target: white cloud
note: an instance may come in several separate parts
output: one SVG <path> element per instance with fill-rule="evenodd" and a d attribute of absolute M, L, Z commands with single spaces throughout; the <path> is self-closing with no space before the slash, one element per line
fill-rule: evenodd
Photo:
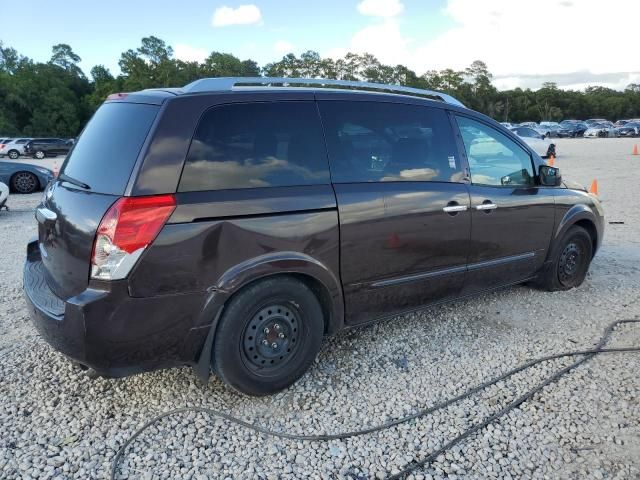
<path fill-rule="evenodd" d="M 212 18 L 212 22 L 213 26 L 218 27 L 233 25 L 240 25 L 259 24 L 262 20 L 262 16 L 259 8 L 255 5 L 251 4 L 241 5 L 235 9 L 227 6 L 223 6 L 216 9 Z"/>
<path fill-rule="evenodd" d="M 496 77 L 504 77 L 509 80 L 509 86 L 516 86 L 513 81 L 523 75 L 564 74 L 582 71 L 595 74 L 611 72 L 632 72 L 638 70 L 637 55 L 619 50 L 620 45 L 631 45 L 637 38 L 635 25 L 640 14 L 640 3 L 636 0 L 609 0 L 604 9 L 601 0 L 582 0 L 578 2 L 567 0 L 539 0 L 533 4 L 503 0 L 449 0 L 445 11 L 458 25 L 431 41 L 415 49 L 411 54 L 412 59 L 411 66 L 421 72 L 430 69 L 452 68 L 461 69 L 477 59 L 483 60 Z M 610 27 L 615 27 L 615 43 L 607 35 L 591 34 L 587 32 L 602 32 Z"/>
<path fill-rule="evenodd" d="M 285 40 L 280 40 L 275 43 L 273 48 L 276 53 L 280 55 L 284 55 L 293 52 L 295 48 L 294 45 L 289 42 Z"/>
<path fill-rule="evenodd" d="M 380 23 L 373 23 L 354 33 L 348 46 L 331 50 L 327 54 L 335 58 L 349 51 L 357 53 L 371 53 L 387 64 L 405 64 L 420 74 L 433 69 L 439 70 L 445 68 L 464 69 L 475 60 L 483 60 L 494 75 L 497 88 L 512 88 L 518 86 L 536 88 L 546 81 L 556 81 L 561 87 L 572 88 L 596 85 L 623 88 L 631 81 L 637 79 L 640 66 L 633 46 L 637 44 L 637 20 L 640 16 L 640 0 L 609 0 L 604 9 L 601 0 L 540 0 L 530 3 L 508 0 L 448 0 L 444 12 L 454 23 L 453 27 L 431 40 L 420 42 L 407 38 L 402 31 L 400 22 L 393 17 L 402 12 L 403 6 L 399 0 L 363 0 L 358 6 L 359 13 L 386 18 Z M 615 42 L 603 32 L 615 27 Z"/>
<path fill-rule="evenodd" d="M 189 44 L 176 44 L 174 47 L 174 54 L 176 58 L 184 61 L 189 62 L 195 61 L 201 63 L 207 58 L 208 54 L 206 50 L 188 45 Z"/>
<path fill-rule="evenodd" d="M 403 12 L 404 6 L 400 0 L 362 0 L 357 6 L 358 11 L 362 14 L 368 16 L 383 17 L 387 18 L 396 16 Z"/>
<path fill-rule="evenodd" d="M 391 19 L 387 19 L 383 22 L 370 25 L 360 30 L 352 37 L 349 51 L 356 53 L 373 53 L 381 62 L 394 65 L 407 63 L 411 61 L 409 50 L 409 40 L 402 35 L 398 21 Z"/>

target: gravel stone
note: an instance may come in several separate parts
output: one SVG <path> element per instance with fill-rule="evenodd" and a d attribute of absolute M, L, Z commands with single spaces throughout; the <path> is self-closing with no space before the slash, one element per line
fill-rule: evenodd
<path fill-rule="evenodd" d="M 337 433 L 392 420 L 449 398 L 530 359 L 562 351 L 592 348 L 607 324 L 617 319 L 640 318 L 640 215 L 637 208 L 637 158 L 629 156 L 636 139 L 554 139 L 559 155 L 556 161 L 564 176 L 587 185 L 597 177 L 608 221 L 621 221 L 625 224 L 607 225 L 604 243 L 583 286 L 567 292 L 544 293 L 522 285 L 449 305 L 438 306 L 328 338 L 313 368 L 292 388 L 267 398 L 248 398 L 229 391 L 216 377 L 203 387 L 188 368 L 171 369 L 118 380 L 90 379 L 39 338 L 29 319 L 20 290 L 26 241 L 36 233 L 33 210 L 42 194 L 9 196 L 10 211 L 0 214 L 0 478 L 108 478 L 111 461 L 117 449 L 152 415 L 183 406 L 208 406 L 275 430 L 301 434 Z M 382 479 L 423 458 L 573 361 L 560 358 L 524 371 L 463 401 L 428 416 L 379 433 L 332 442 L 301 442 L 269 438 L 202 414 L 190 413 L 167 418 L 143 433 L 127 451 L 120 465 L 118 478 L 267 479 Z M 602 354 L 568 374 L 505 416 L 438 457 L 436 461 L 411 475 L 413 479 L 472 478 L 640 478 L 640 354 Z M 609 346 L 640 346 L 640 326 L 624 326 L 615 331 Z"/>

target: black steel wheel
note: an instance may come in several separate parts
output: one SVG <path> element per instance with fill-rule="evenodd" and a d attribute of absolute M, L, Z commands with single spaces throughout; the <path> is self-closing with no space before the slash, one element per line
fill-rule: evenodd
<path fill-rule="evenodd" d="M 320 348 L 324 331 L 324 319 L 321 306 L 313 291 L 303 282 L 288 276 L 278 276 L 262 280 L 250 285 L 234 296 L 225 308 L 216 331 L 212 352 L 212 365 L 214 370 L 225 383 L 241 393 L 258 396 L 270 394 L 288 387 L 302 376 L 314 360 Z"/>
<path fill-rule="evenodd" d="M 13 160 L 18 159 L 19 157 L 19 152 L 16 150 L 13 149 L 8 152 L 8 154 L 9 158 Z"/>
<path fill-rule="evenodd" d="M 586 277 L 593 255 L 593 241 L 590 234 L 583 228 L 579 226 L 573 226 L 552 246 L 552 250 L 548 258 L 547 266 L 540 274 L 538 279 L 534 282 L 540 287 L 549 291 L 568 290 L 581 285 Z"/>
<path fill-rule="evenodd" d="M 558 279 L 561 284 L 569 286 L 573 286 L 576 280 L 580 275 L 581 271 L 589 264 L 585 260 L 586 249 L 583 243 L 574 239 L 566 245 L 560 256 L 558 263 Z"/>
<path fill-rule="evenodd" d="M 274 304 L 265 307 L 255 314 L 246 327 L 243 336 L 243 360 L 248 368 L 259 373 L 266 373 L 270 370 L 277 369 L 282 363 L 286 363 L 290 357 L 295 355 L 300 342 L 296 344 L 299 334 L 298 328 L 303 325 L 294 305 Z"/>
<path fill-rule="evenodd" d="M 37 177 L 31 172 L 22 171 L 15 173 L 11 179 L 11 186 L 14 191 L 18 193 L 27 194 L 35 192 L 39 186 L 39 182 Z"/>

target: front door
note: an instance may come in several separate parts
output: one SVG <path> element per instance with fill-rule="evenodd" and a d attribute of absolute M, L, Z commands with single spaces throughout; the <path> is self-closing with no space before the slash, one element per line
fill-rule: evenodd
<path fill-rule="evenodd" d="M 467 276 L 465 282 L 464 295 L 524 280 L 531 277 L 542 266 L 550 243 L 554 222 L 554 197 L 552 188 L 538 186 L 535 171 L 530 153 L 515 141 L 488 124 L 459 114 L 457 120 L 470 170 L 471 221 L 472 227 Z"/>
<path fill-rule="evenodd" d="M 448 116 L 443 109 L 397 103 L 327 100 L 319 102 L 328 145 L 331 170 L 339 211 L 341 252 L 341 277 L 344 289 L 347 322 L 351 324 L 366 322 L 382 316 L 414 309 L 422 305 L 458 296 L 462 288 L 469 246 L 470 228 L 469 197 Z"/>

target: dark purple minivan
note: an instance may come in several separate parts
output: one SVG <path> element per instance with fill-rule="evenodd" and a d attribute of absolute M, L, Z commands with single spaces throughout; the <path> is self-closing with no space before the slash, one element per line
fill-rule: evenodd
<path fill-rule="evenodd" d="M 120 376 L 178 365 L 190 365 L 204 381 L 212 370 L 231 387 L 251 395 L 271 394 L 292 384 L 311 366 L 325 335 L 439 302 L 450 301 L 529 280 L 550 291 L 580 286 L 603 236 L 603 213 L 599 200 L 585 191 L 562 181 L 558 169 L 548 166 L 515 135 L 486 116 L 470 110 L 448 95 L 405 87 L 330 80 L 250 78 L 201 79 L 181 89 L 161 89 L 112 95 L 97 111 L 73 147 L 57 179 L 50 183 L 36 212 L 40 236 L 28 244 L 23 287 L 37 330 L 50 344 L 76 362 L 103 376 Z"/>

